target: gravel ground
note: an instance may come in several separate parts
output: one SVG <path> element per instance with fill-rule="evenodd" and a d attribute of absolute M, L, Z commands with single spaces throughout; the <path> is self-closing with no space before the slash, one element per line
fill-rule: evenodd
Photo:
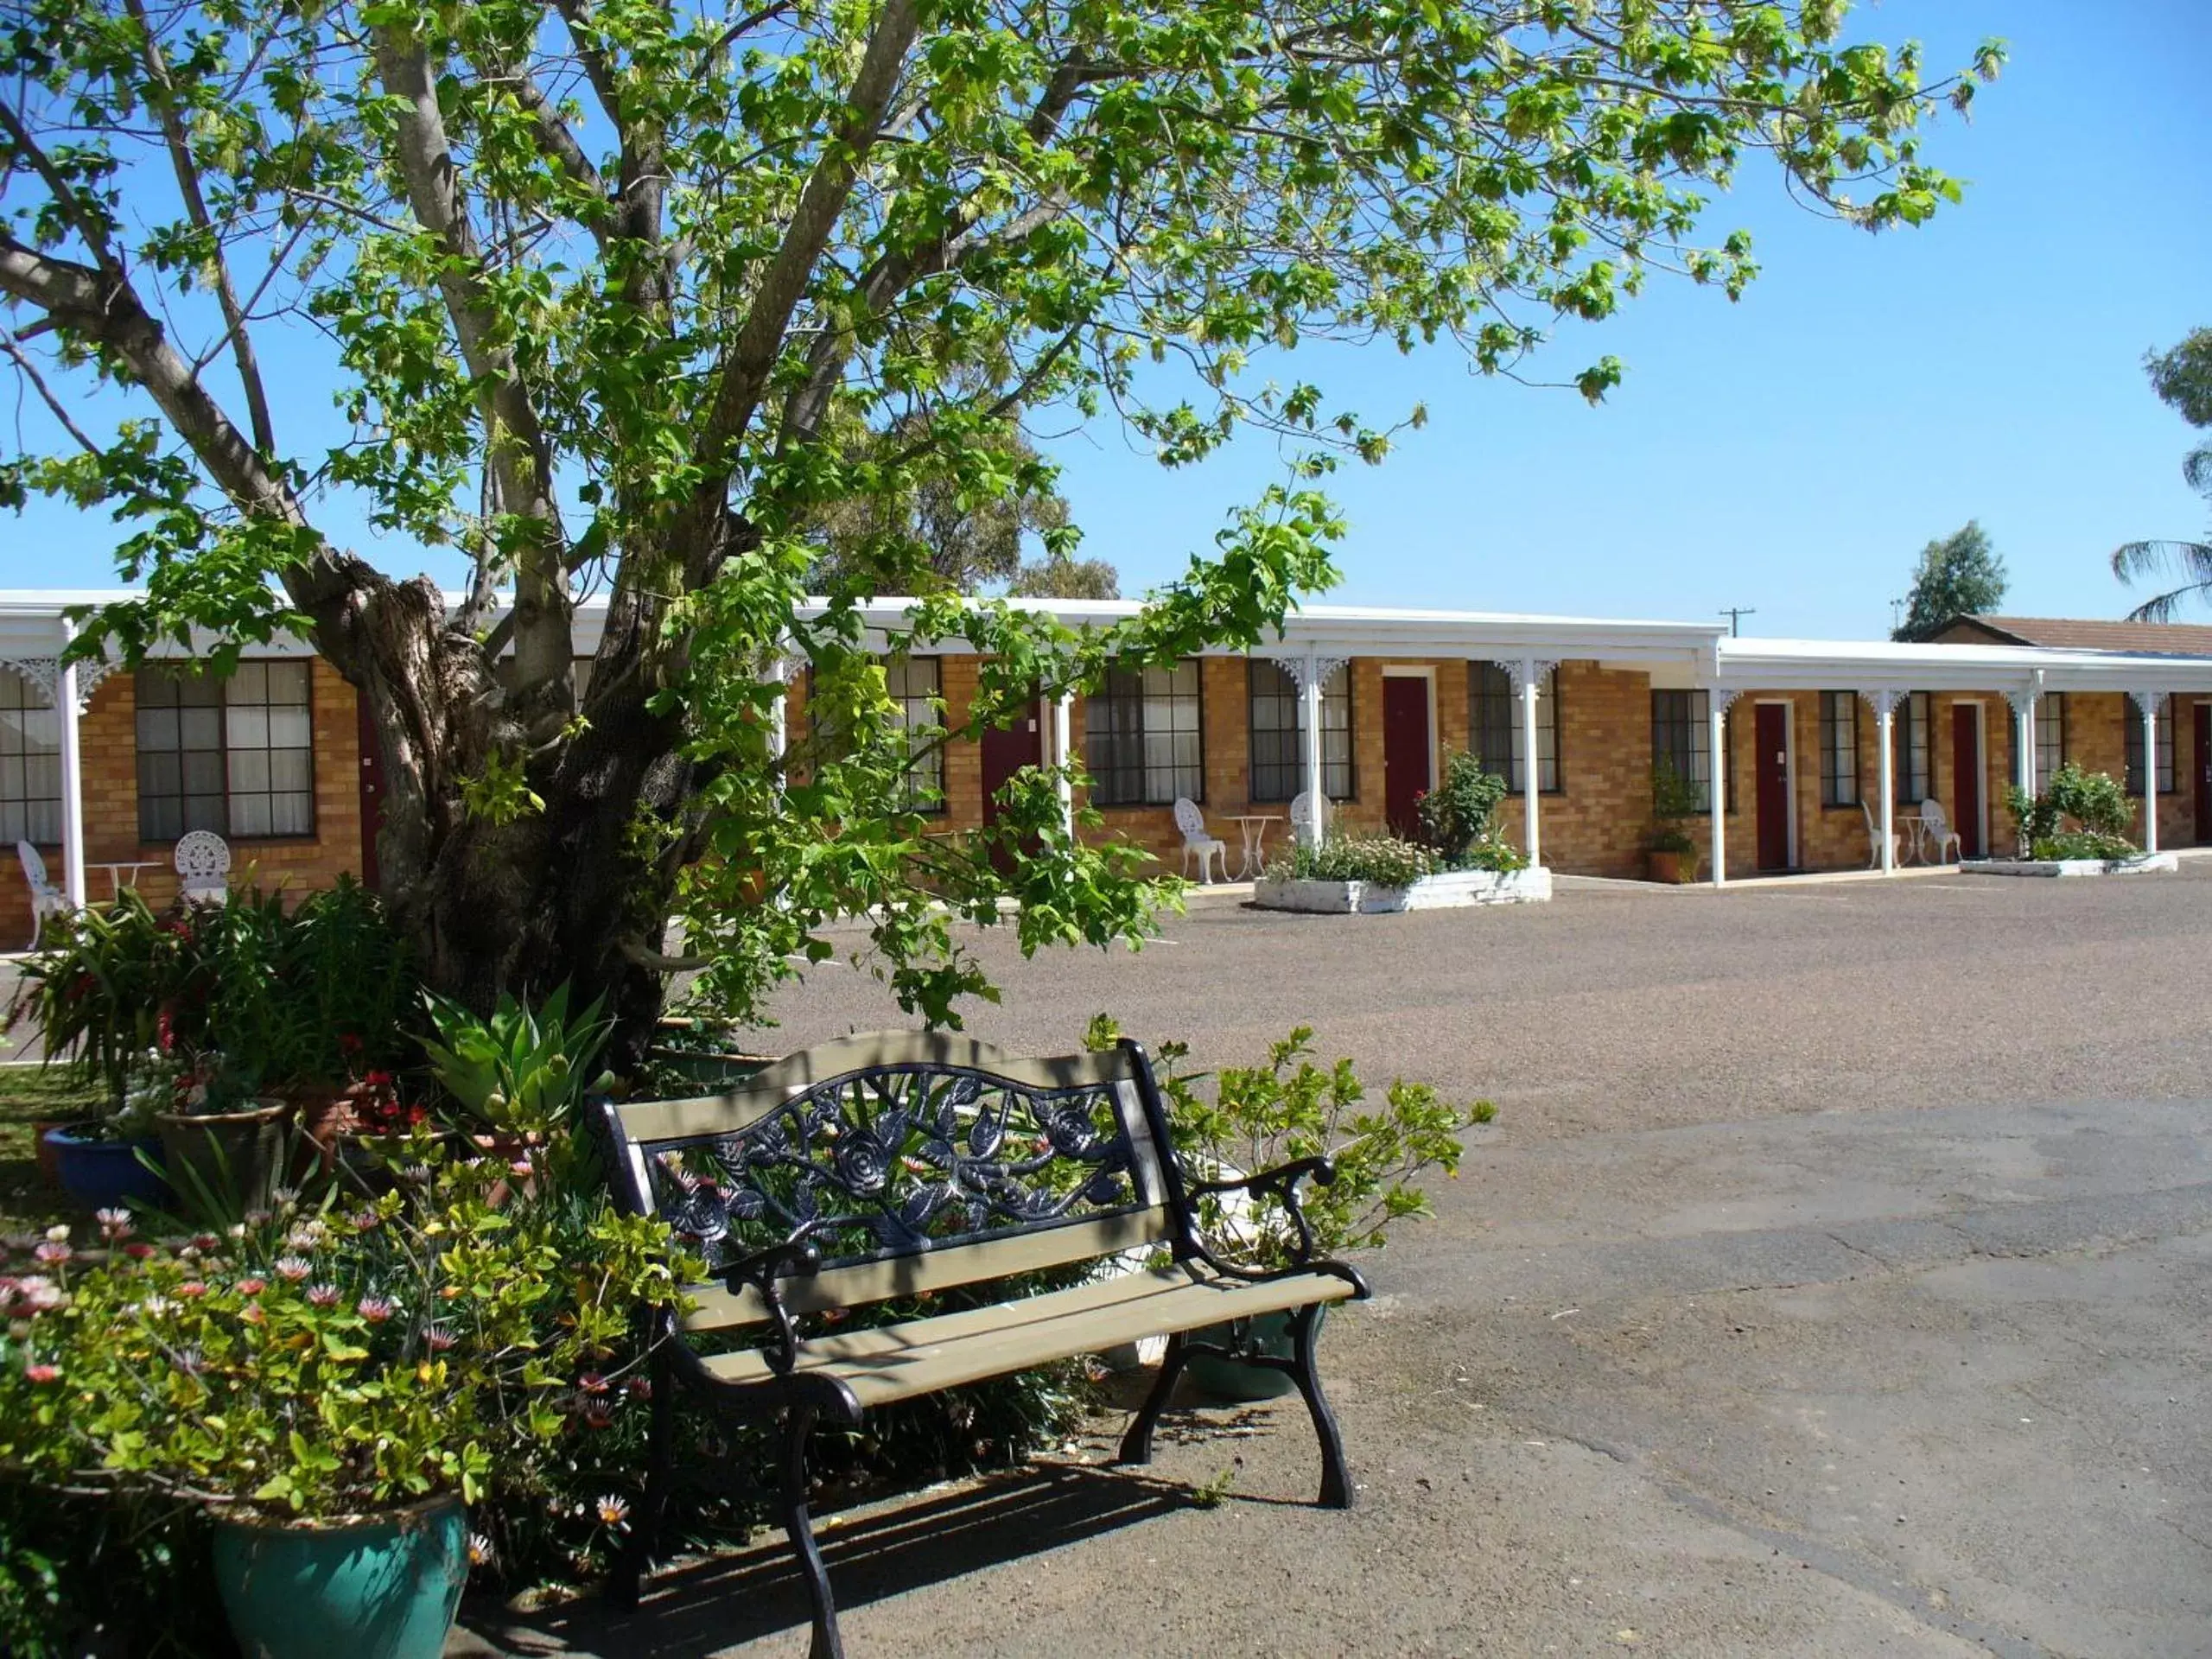
<path fill-rule="evenodd" d="M 2168 877 L 2078 883 L 1960 877 L 1675 893 L 1567 882 L 1552 906 L 1362 918 L 1292 918 L 1205 901 L 1141 954 L 1059 953 L 1027 963 L 984 936 L 1007 998 L 972 1017 L 977 1033 L 1028 1052 L 1069 1048 L 1097 1010 L 1151 1042 L 1181 1038 L 1205 1064 L 1251 1059 L 1296 1022 L 1377 1081 L 1400 1073 L 1499 1103 L 1462 1179 L 1371 1268 L 1381 1296 L 1332 1323 L 1323 1357 L 1362 1489 L 1349 1516 L 1312 1510 L 1312 1440 L 1296 1408 L 1186 1412 L 1149 1476 L 1098 1471 L 1118 1418 L 1066 1463 L 855 1513 L 829 1535 L 852 1652 L 1135 1653 L 2208 1654 L 2212 1645 L 2212 1191 L 2207 1002 L 2212 861 Z M 674 1569 L 639 1619 L 613 1623 L 591 1605 L 525 1618 L 474 1609 L 455 1652 L 798 1653 L 804 1617 L 777 1538 L 729 1560 Z M 901 1021 L 871 977 L 839 967 L 781 998 L 777 1048 Z M 1227 1498 L 1205 1509 L 1191 1495 L 1228 1471 Z"/>

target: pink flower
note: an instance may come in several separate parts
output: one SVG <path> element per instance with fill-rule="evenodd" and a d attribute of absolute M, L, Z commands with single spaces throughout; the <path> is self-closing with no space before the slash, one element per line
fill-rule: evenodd
<path fill-rule="evenodd" d="M 266 1281 L 259 1277 L 249 1276 L 237 1281 L 235 1287 L 238 1293 L 248 1297 L 260 1294 L 266 1288 Z"/>
<path fill-rule="evenodd" d="M 627 1392 L 632 1398 L 639 1402 L 649 1401 L 652 1397 L 652 1385 L 650 1378 L 641 1374 L 630 1378 L 626 1385 Z"/>
<path fill-rule="evenodd" d="M 73 1252 L 68 1244 L 55 1242 L 49 1239 L 38 1244 L 33 1253 L 35 1259 L 43 1264 L 56 1265 L 66 1262 L 72 1259 Z"/>
<path fill-rule="evenodd" d="M 155 1246 L 143 1242 L 132 1242 L 124 1245 L 123 1249 L 125 1255 L 135 1260 L 143 1261 L 149 1259 L 156 1254 Z"/>
<path fill-rule="evenodd" d="M 442 1324 L 432 1324 L 425 1328 L 423 1334 L 424 1342 L 429 1350 L 435 1354 L 448 1351 L 455 1345 L 456 1339 L 451 1330 Z"/>
<path fill-rule="evenodd" d="M 208 1287 L 204 1281 L 194 1280 L 182 1282 L 175 1287 L 175 1293 L 178 1296 L 189 1299 L 200 1297 L 207 1294 Z"/>
<path fill-rule="evenodd" d="M 60 1380 L 62 1372 L 58 1365 L 46 1363 L 34 1363 L 25 1365 L 24 1375 L 28 1382 L 42 1385 L 54 1383 Z"/>
<path fill-rule="evenodd" d="M 365 1208 L 353 1213 L 350 1218 L 351 1224 L 359 1233 L 372 1230 L 381 1224 L 381 1217 L 373 1210 Z"/>
<path fill-rule="evenodd" d="M 133 1217 L 126 1208 L 101 1208 L 95 1212 L 95 1217 L 105 1237 L 110 1240 L 119 1240 L 127 1236 L 134 1230 Z"/>
<path fill-rule="evenodd" d="M 335 1287 L 326 1283 L 318 1283 L 308 1287 L 305 1294 L 306 1299 L 312 1306 L 325 1308 L 335 1306 L 339 1299 L 339 1291 Z"/>
<path fill-rule="evenodd" d="M 395 1306 L 390 1299 L 375 1295 L 363 1296 L 356 1304 L 356 1313 L 370 1324 L 381 1324 L 391 1319 Z"/>
<path fill-rule="evenodd" d="M 595 1372 L 586 1372 L 578 1378 L 578 1388 L 582 1393 L 593 1395 L 603 1395 L 609 1391 L 610 1385 L 608 1380 L 601 1374 Z"/>
<path fill-rule="evenodd" d="M 626 1500 L 613 1495 L 603 1495 L 598 1499 L 596 1506 L 599 1519 L 602 1524 L 610 1528 L 620 1528 L 625 1524 L 628 1517 L 630 1507 Z"/>
<path fill-rule="evenodd" d="M 193 1236 L 188 1242 L 191 1247 L 204 1252 L 216 1250 L 220 1247 L 221 1240 L 215 1234 L 203 1232 Z"/>
<path fill-rule="evenodd" d="M 294 1255 L 287 1255 L 277 1259 L 273 1265 L 276 1274 L 289 1282 L 296 1283 L 305 1281 L 312 1271 L 311 1265 L 305 1258 Z"/>

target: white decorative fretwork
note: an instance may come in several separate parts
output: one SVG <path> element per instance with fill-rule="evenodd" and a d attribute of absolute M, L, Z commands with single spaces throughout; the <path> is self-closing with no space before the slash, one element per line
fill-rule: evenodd
<path fill-rule="evenodd" d="M 1301 691 L 1306 688 L 1309 661 L 1317 684 L 1325 687 L 1338 671 L 1347 668 L 1351 659 L 1347 658 L 1318 656 L 1309 658 L 1303 655 L 1274 654 L 1269 658 Z"/>
<path fill-rule="evenodd" d="M 2131 690 L 2128 694 L 2143 718 L 2147 721 L 2155 721 L 2158 708 L 2168 694 L 2159 691 Z"/>
<path fill-rule="evenodd" d="M 1725 716 L 1738 699 L 1743 695 L 1743 688 L 1714 686 L 1707 688 L 1710 714 Z"/>
<path fill-rule="evenodd" d="M 38 686 L 45 694 L 49 705 L 56 702 L 60 670 L 58 658 L 45 657 L 0 658 L 0 666 L 11 670 L 26 680 Z"/>
<path fill-rule="evenodd" d="M 1860 688 L 1858 694 L 1868 705 L 1878 718 L 1894 714 L 1895 709 L 1910 696 L 1910 691 L 1891 688 L 1871 690 Z"/>
<path fill-rule="evenodd" d="M 1559 664 L 1556 659 L 1494 659 L 1497 664 L 1507 676 L 1515 694 L 1519 696 L 1527 683 L 1533 683 L 1540 697 L 1542 694 L 1546 681 Z"/>
<path fill-rule="evenodd" d="M 2038 690 L 2024 689 L 2007 690 L 2002 693 L 2016 718 L 2032 714 L 2042 694 Z"/>

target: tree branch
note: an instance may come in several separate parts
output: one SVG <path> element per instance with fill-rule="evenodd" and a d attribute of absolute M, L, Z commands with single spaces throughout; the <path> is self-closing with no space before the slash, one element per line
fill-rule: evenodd
<path fill-rule="evenodd" d="M 0 337 L 0 350 L 3 350 L 31 385 L 65 431 L 89 454 L 97 456 L 105 453 L 75 423 L 65 406 L 56 397 L 33 360 L 22 350 L 18 339 Z"/>
<path fill-rule="evenodd" d="M 433 66 L 424 42 L 387 25 L 374 31 L 378 73 L 387 93 L 402 103 L 395 124 L 395 155 L 415 218 L 442 245 L 437 279 L 466 366 L 480 387 L 486 447 L 505 513 L 533 521 L 536 532 L 517 554 L 514 621 L 517 692 L 565 711 L 573 708 L 571 607 L 567 592 L 565 539 L 553 490 L 553 455 L 512 346 L 504 343 L 497 308 L 483 289 L 479 243 L 467 213 L 438 98 Z"/>
<path fill-rule="evenodd" d="M 256 448 L 265 456 L 276 454 L 276 441 L 268 398 L 226 257 L 214 230 L 176 99 L 175 84 L 141 0 L 125 0 L 126 8 L 140 31 L 142 52 L 155 96 L 149 99 L 154 104 L 189 221 L 213 244 L 212 264 L 215 291 L 226 324 L 226 334 L 241 381 Z"/>
<path fill-rule="evenodd" d="M 696 451 L 704 476 L 700 493 L 702 502 L 719 512 L 735 446 L 756 411 L 796 308 L 849 196 L 878 131 L 918 29 L 916 0 L 887 0 L 865 50 L 847 103 L 847 117 L 826 144 L 802 192 L 789 226 L 722 369 L 721 381 Z"/>

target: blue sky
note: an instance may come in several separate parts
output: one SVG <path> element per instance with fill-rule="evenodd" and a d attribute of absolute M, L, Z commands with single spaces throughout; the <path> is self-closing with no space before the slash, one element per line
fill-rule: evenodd
<path fill-rule="evenodd" d="M 2212 5 L 2196 0 L 1888 0 L 1859 8 L 1855 28 L 1883 40 L 1923 39 L 1931 70 L 1965 61 L 1985 35 L 2007 39 L 2012 60 L 1967 123 L 1948 118 L 1929 137 L 1930 157 L 1969 181 L 1967 200 L 1922 230 L 1869 238 L 1791 206 L 1770 168 L 1751 168 L 1713 211 L 1713 239 L 1739 225 L 1753 233 L 1764 272 L 1742 301 L 1664 280 L 1605 325 L 1566 329 L 1535 369 L 1562 378 L 1606 352 L 1626 360 L 1628 380 L 1596 410 L 1573 393 L 1475 377 L 1450 349 L 1300 352 L 1296 367 L 1374 421 L 1426 403 L 1431 419 L 1378 468 L 1347 467 L 1331 484 L 1351 522 L 1338 601 L 1704 620 L 1722 606 L 1751 607 L 1745 632 L 1836 637 L 1880 635 L 1922 543 L 1979 517 L 2012 571 L 2012 611 L 2117 615 L 2132 602 L 2105 563 L 2120 540 L 2202 533 L 2207 509 L 2179 478 L 2190 430 L 2149 394 L 2140 356 L 2212 321 Z M 1237 505 L 1281 474 L 1274 443 L 1252 441 L 1199 468 L 1166 474 L 1104 425 L 1050 442 L 1089 552 L 1116 563 L 1129 593 L 1174 575 Z M 99 585 L 113 581 L 107 523 L 47 505 L 8 528 L 4 586 Z M 299 352 L 283 403 L 321 407 L 318 350 Z M 422 566 L 408 548 L 357 543 L 393 569 Z"/>
<path fill-rule="evenodd" d="M 1786 200 L 1772 169 L 1747 169 L 1712 222 L 1751 230 L 1764 272 L 1738 304 L 1687 283 L 1657 283 L 1615 319 L 1561 334 L 1541 368 L 1562 379 L 1606 351 L 1626 359 L 1628 380 L 1595 410 L 1573 393 L 1473 378 L 1451 353 L 1342 353 L 1299 367 L 1372 420 L 1425 400 L 1431 419 L 1378 468 L 1341 471 L 1332 488 L 1351 518 L 1339 601 L 1705 620 L 1721 606 L 1754 607 L 1745 632 L 1835 638 L 1884 634 L 1923 544 L 1979 517 L 2010 568 L 2010 609 L 2028 614 L 2120 615 L 2131 602 L 2105 560 L 2119 541 L 2203 532 L 2207 509 L 2179 477 L 2191 430 L 2150 394 L 2140 357 L 2212 321 L 2211 5 L 2195 0 L 1889 0 L 1857 14 L 1857 28 L 1883 40 L 1923 39 L 1931 68 L 1964 62 L 1984 35 L 2005 38 L 2012 60 L 1966 123 L 1949 118 L 1929 137 L 1930 157 L 1969 181 L 1967 200 L 1919 231 L 1871 236 L 1808 214 Z M 1117 563 L 1128 592 L 1172 575 L 1236 504 L 1280 473 L 1274 447 L 1255 443 L 1197 471 L 1166 474 L 1103 430 L 1052 444 L 1088 552 Z"/>

